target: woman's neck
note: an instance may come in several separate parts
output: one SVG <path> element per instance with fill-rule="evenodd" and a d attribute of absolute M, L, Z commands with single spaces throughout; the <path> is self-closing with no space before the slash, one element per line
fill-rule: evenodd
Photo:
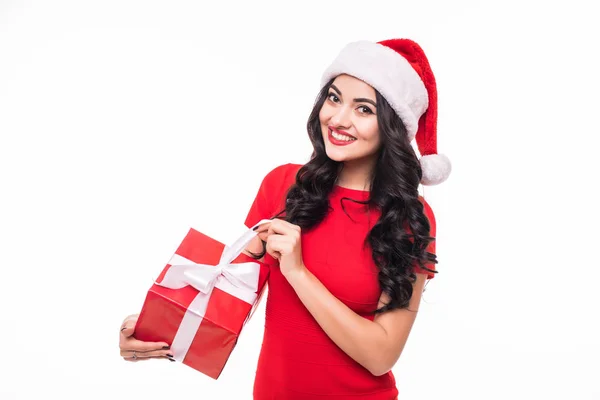
<path fill-rule="evenodd" d="M 339 186 L 346 188 L 357 190 L 369 191 L 373 167 L 364 163 L 353 163 L 345 161 L 342 165 L 338 173 L 338 177 L 336 183 Z"/>

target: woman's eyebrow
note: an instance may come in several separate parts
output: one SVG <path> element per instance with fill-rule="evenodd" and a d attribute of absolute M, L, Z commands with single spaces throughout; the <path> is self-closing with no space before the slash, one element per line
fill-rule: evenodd
<path fill-rule="evenodd" d="M 356 98 L 355 97 L 354 102 L 364 102 L 372 104 L 375 107 L 377 107 L 376 103 L 373 101 L 369 99 L 365 98 Z"/>
<path fill-rule="evenodd" d="M 377 107 L 376 103 L 373 101 L 369 99 L 365 98 L 356 98 L 355 97 L 354 102 L 365 102 L 371 104 L 375 107 Z M 334 85 L 332 84 L 330 87 L 334 90 L 341 96 L 342 94 L 340 90 Z"/>
<path fill-rule="evenodd" d="M 333 89 L 340 95 L 342 94 L 340 90 L 334 85 L 332 83 L 331 88 Z"/>

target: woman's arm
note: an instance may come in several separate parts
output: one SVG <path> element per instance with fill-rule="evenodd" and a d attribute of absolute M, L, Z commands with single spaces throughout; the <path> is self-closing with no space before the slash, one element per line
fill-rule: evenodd
<path fill-rule="evenodd" d="M 280 220 L 273 220 L 256 228 L 259 236 L 266 238 L 266 251 L 279 262 L 279 268 L 305 306 L 328 336 L 348 355 L 375 375 L 382 375 L 389 371 L 398 359 L 406 342 L 415 319 L 426 279 L 426 274 L 416 274 L 417 280 L 413 287 L 413 294 L 409 303 L 409 309 L 396 309 L 377 316 L 371 321 L 357 314 L 337 298 L 307 269 L 302 257 L 301 230 L 299 226 Z M 381 294 L 379 301 L 379 307 L 387 302 L 387 295 Z"/>
<path fill-rule="evenodd" d="M 295 271 L 287 276 L 289 282 L 296 292 L 300 299 L 321 327 L 337 346 L 374 375 L 379 376 L 389 372 L 397 361 L 406 343 L 416 317 L 426 278 L 426 274 L 417 274 L 417 280 L 413 287 L 413 292 L 408 309 L 396 309 L 375 316 L 374 321 L 370 321 L 357 314 L 338 299 L 307 269 L 303 268 Z M 388 300 L 387 294 L 382 293 L 378 307 L 383 306 Z"/>

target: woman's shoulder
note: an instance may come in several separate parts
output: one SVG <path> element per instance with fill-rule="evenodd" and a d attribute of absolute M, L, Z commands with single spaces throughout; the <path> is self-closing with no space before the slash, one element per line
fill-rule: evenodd
<path fill-rule="evenodd" d="M 431 207 L 427 201 L 425 200 L 423 196 L 418 196 L 419 201 L 423 204 L 424 209 L 423 210 L 425 215 L 428 219 L 432 230 L 435 231 L 436 222 L 434 213 Z"/>
<path fill-rule="evenodd" d="M 279 187 L 283 186 L 285 187 L 290 185 L 294 183 L 296 175 L 298 171 L 302 166 L 302 164 L 286 163 L 277 166 L 271 169 L 266 175 L 264 179 L 265 184 L 272 187 L 275 186 Z"/>
<path fill-rule="evenodd" d="M 285 209 L 285 201 L 288 192 L 295 182 L 297 172 L 302 166 L 301 164 L 287 163 L 273 168 L 267 173 L 262 182 L 260 191 L 270 203 L 270 215 L 276 215 L 283 209 Z"/>
<path fill-rule="evenodd" d="M 287 164 L 282 164 L 275 167 L 269 171 L 267 175 L 276 177 L 280 178 L 284 176 L 288 175 L 292 173 L 295 175 L 295 174 L 302 166 L 302 164 L 290 163 L 285 163 Z"/>

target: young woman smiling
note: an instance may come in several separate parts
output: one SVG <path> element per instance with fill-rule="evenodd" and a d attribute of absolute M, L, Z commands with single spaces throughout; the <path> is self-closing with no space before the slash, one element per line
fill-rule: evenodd
<path fill-rule="evenodd" d="M 263 219 L 272 220 L 257 227 L 258 235 L 245 251 L 248 256 L 271 265 L 264 336 L 254 384 L 254 399 L 350 399 L 390 400 L 398 398 L 398 391 L 392 369 L 401 355 L 415 320 L 426 280 L 434 277 L 437 260 L 435 253 L 435 218 L 429 205 L 418 193 L 419 184 L 432 185 L 444 182 L 451 170 L 449 159 L 436 151 L 437 97 L 435 79 L 423 50 L 413 40 L 394 39 L 375 43 L 362 41 L 348 44 L 334 60 L 322 77 L 322 87 L 308 121 L 308 132 L 314 151 L 306 165 L 288 164 L 277 166 L 264 177 L 245 222 L 250 228 Z M 136 316 L 132 316 L 122 324 L 121 355 L 131 361 L 135 349 L 138 356 L 163 357 L 168 354 L 167 343 L 142 343 L 133 337 Z M 422 158 L 417 157 L 411 143 L 415 139 Z"/>

